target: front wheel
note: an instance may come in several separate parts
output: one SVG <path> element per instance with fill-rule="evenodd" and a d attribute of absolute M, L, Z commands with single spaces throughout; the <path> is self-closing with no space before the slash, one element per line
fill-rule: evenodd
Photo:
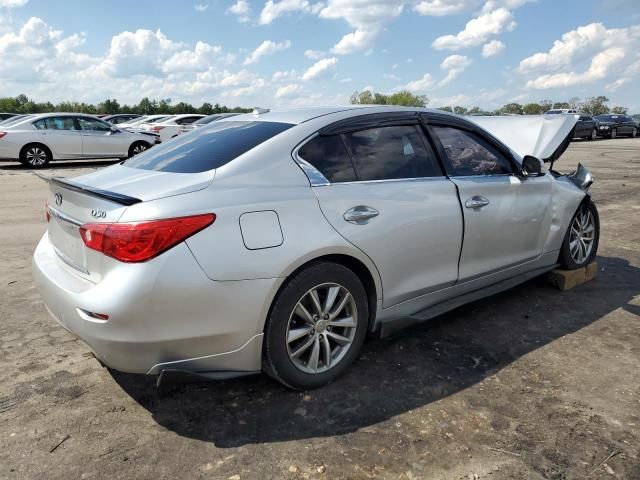
<path fill-rule="evenodd" d="M 343 373 L 358 356 L 366 335 L 368 322 L 368 305 L 366 292 L 358 277 L 349 269 L 336 263 L 321 262 L 304 269 L 292 278 L 277 297 L 266 323 L 263 350 L 263 367 L 266 373 L 279 382 L 291 388 L 300 390 L 317 388 L 335 379 Z"/>
<path fill-rule="evenodd" d="M 631 135 L 632 138 L 636 138 L 637 136 L 637 128 L 633 128 Z"/>
<path fill-rule="evenodd" d="M 577 210 L 572 219 L 568 230 L 565 236 L 561 250 L 559 262 L 564 269 L 571 270 L 581 268 L 591 263 L 596 255 L 599 242 L 599 216 L 595 204 L 588 198 Z"/>
<path fill-rule="evenodd" d="M 610 138 L 612 139 L 616 139 L 617 135 L 617 129 L 613 128 L 610 134 Z"/>
<path fill-rule="evenodd" d="M 143 152 L 149 149 L 150 145 L 148 143 L 141 141 L 139 141 L 134 143 L 130 146 L 128 154 L 128 158 L 130 158 Z"/>
<path fill-rule="evenodd" d="M 597 130 L 594 128 L 591 132 L 590 136 L 588 138 L 589 140 L 593 140 L 592 141 L 597 139 Z"/>

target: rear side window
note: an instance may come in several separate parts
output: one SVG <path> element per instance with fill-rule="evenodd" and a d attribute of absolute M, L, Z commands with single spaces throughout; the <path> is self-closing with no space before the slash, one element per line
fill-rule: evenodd
<path fill-rule="evenodd" d="M 51 117 L 47 118 L 41 119 L 33 123 L 36 128 L 40 130 L 76 130 L 75 122 L 73 117 Z"/>
<path fill-rule="evenodd" d="M 210 126 L 197 129 L 190 133 L 175 138 L 170 142 L 164 143 L 128 160 L 123 164 L 129 167 L 149 170 L 180 173 L 195 173 L 207 171 L 221 167 L 241 155 L 269 139 L 292 127 L 292 123 L 266 122 L 230 121 L 228 122 L 216 122 Z"/>
<path fill-rule="evenodd" d="M 512 168 L 509 160 L 490 144 L 474 134 L 457 128 L 434 126 L 433 129 L 445 151 L 449 167 L 453 175 L 460 176 L 512 174 Z"/>
<path fill-rule="evenodd" d="M 327 180 L 332 183 L 353 181 L 357 180 L 354 168 L 345 147 L 341 137 L 338 135 L 330 136 L 317 136 L 302 146 L 298 152 L 298 156 L 313 166 L 324 175 Z"/>
<path fill-rule="evenodd" d="M 345 141 L 352 155 L 359 179 L 363 181 L 376 180 L 422 178 L 435 176 L 440 174 L 434 166 L 434 157 L 428 153 L 425 143 L 414 125 L 410 126 L 393 126 L 369 129 L 346 134 L 344 136 Z"/>

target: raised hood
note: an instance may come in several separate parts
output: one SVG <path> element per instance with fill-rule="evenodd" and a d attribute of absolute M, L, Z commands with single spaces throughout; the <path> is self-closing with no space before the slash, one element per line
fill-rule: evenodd
<path fill-rule="evenodd" d="M 199 173 L 178 173 L 147 170 L 132 168 L 118 164 L 95 172 L 70 179 L 72 184 L 89 189 L 115 193 L 144 201 L 149 201 L 157 199 L 191 192 L 203 189 L 211 183 L 215 175 L 215 170 Z"/>
<path fill-rule="evenodd" d="M 466 118 L 490 133 L 513 151 L 522 157 L 530 155 L 547 162 L 552 162 L 558 159 L 565 151 L 572 138 L 574 128 L 579 118 L 579 115 L 566 115 L 561 115 L 509 116 L 467 116 Z"/>

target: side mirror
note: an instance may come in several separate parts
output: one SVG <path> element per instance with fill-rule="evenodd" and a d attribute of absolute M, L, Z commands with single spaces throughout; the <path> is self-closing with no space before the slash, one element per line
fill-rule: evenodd
<path fill-rule="evenodd" d="M 116 133 L 120 131 L 120 129 L 115 126 L 111 126 L 110 129 L 111 133 Z"/>
<path fill-rule="evenodd" d="M 534 177 L 543 175 L 542 172 L 541 162 L 538 158 L 528 155 L 523 158 L 522 165 L 522 172 L 525 177 Z"/>

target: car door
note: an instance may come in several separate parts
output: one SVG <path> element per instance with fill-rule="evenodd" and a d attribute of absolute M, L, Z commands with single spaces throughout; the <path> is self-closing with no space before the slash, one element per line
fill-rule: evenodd
<path fill-rule="evenodd" d="M 435 139 L 450 178 L 457 185 L 464 218 L 464 240 L 460 259 L 459 282 L 467 281 L 516 266 L 538 258 L 542 253 L 543 246 L 551 227 L 551 196 L 552 182 L 549 175 L 526 178 L 515 174 L 517 167 L 513 158 L 509 158 L 507 150 L 501 147 L 487 135 L 483 135 L 476 129 L 465 129 L 461 125 L 430 124 L 429 130 Z"/>
<path fill-rule="evenodd" d="M 315 136 L 295 152 L 296 158 L 317 173 L 320 182 L 310 179 L 324 216 L 340 234 L 372 259 L 380 274 L 384 293 L 382 306 L 387 307 L 429 292 L 455 284 L 458 274 L 458 265 L 462 236 L 462 217 L 454 184 L 444 176 L 414 114 L 414 124 L 366 128 L 366 119 L 361 121 L 358 130 Z"/>
<path fill-rule="evenodd" d="M 61 159 L 69 159 L 82 158 L 82 137 L 72 116 L 61 116 L 57 117 L 49 117 L 41 119 L 34 123 L 43 142 L 49 147 L 56 158 Z"/>
<path fill-rule="evenodd" d="M 82 134 L 83 144 L 83 158 L 118 158 L 127 156 L 128 148 L 125 136 L 120 130 L 112 130 L 113 126 L 101 120 L 89 117 L 77 117 L 79 127 Z"/>
<path fill-rule="evenodd" d="M 590 136 L 593 128 L 593 122 L 589 116 L 581 115 L 576 125 L 576 131 L 574 137 L 585 137 Z"/>

